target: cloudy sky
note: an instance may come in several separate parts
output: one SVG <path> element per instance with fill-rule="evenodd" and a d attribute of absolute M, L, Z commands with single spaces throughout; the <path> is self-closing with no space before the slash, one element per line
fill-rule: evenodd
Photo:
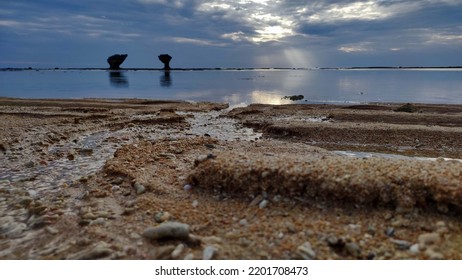
<path fill-rule="evenodd" d="M 74 1 L 53 0 L 0 0 L 0 67 L 107 67 L 106 59 L 110 54 L 127 53 L 128 57 L 122 67 L 162 67 L 156 55 L 168 52 L 173 58 L 171 67 L 320 67 L 353 66 L 434 66 L 462 65 L 462 0 L 373 0 L 365 1 L 343 0 L 315 0 L 311 1 L 287 0 L 216 0 L 212 1 L 188 0 L 85 0 Z"/>

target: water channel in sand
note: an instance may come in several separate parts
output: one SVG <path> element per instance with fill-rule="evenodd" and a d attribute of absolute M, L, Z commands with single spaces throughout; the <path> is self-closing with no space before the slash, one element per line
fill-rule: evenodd
<path fill-rule="evenodd" d="M 196 112 L 176 112 L 180 115 L 192 116 L 186 118 L 190 126 L 188 130 L 181 131 L 173 129 L 139 126 L 130 127 L 115 131 L 108 130 L 82 135 L 71 141 L 61 142 L 48 147 L 48 154 L 56 158 L 45 165 L 33 163 L 27 156 L 27 150 L 20 149 L 15 151 L 10 151 L 8 155 L 0 154 L 1 161 L 9 164 L 0 166 L 0 189 L 8 190 L 13 183 L 21 182 L 22 186 L 33 197 L 39 196 L 42 191 L 58 191 L 61 186 L 68 186 L 82 178 L 92 175 L 102 168 L 107 160 L 112 157 L 115 151 L 123 145 L 134 142 L 138 135 L 143 135 L 144 140 L 154 141 L 164 138 L 182 138 L 194 135 L 206 135 L 224 141 L 234 141 L 238 140 L 245 141 L 256 140 L 261 137 L 261 133 L 256 133 L 252 129 L 243 127 L 233 119 L 220 116 L 222 112 L 214 111 L 206 113 Z M 147 118 L 149 115 L 136 115 L 131 118 Z M 14 158 L 16 160 L 6 160 L 6 157 Z M 72 158 L 67 157 L 72 154 Z"/>

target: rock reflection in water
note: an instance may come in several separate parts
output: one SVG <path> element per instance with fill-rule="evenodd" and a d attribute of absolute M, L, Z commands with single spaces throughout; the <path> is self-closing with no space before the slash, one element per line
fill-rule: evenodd
<path fill-rule="evenodd" d="M 170 71 L 164 71 L 164 74 L 160 76 L 160 85 L 163 87 L 170 87 L 172 84 L 172 80 L 171 78 Z"/>
<path fill-rule="evenodd" d="M 129 87 L 129 83 L 127 78 L 123 73 L 122 71 L 109 71 L 109 77 L 111 86 L 118 87 Z"/>

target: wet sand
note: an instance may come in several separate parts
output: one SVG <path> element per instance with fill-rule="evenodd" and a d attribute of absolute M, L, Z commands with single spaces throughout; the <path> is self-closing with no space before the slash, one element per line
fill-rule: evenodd
<path fill-rule="evenodd" d="M 462 114 L 462 105 L 433 105 L 373 104 L 349 106 L 333 105 L 251 105 L 230 110 L 226 104 L 136 100 L 31 100 L 0 98 L 0 259 L 330 259 L 462 259 L 462 223 L 460 219 L 462 203 L 462 161 Z M 367 152 L 368 157 L 351 157 L 337 151 Z"/>

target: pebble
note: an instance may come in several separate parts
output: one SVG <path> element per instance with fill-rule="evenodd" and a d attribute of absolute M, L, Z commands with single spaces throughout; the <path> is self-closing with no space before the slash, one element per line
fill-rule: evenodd
<path fill-rule="evenodd" d="M 183 188 L 186 192 L 190 191 L 192 189 L 192 185 L 188 184 L 185 184 Z"/>
<path fill-rule="evenodd" d="M 218 250 L 216 247 L 212 246 L 206 246 L 203 252 L 203 260 L 209 260 L 213 259 Z"/>
<path fill-rule="evenodd" d="M 209 159 L 210 157 L 207 155 L 200 155 L 195 159 L 194 164 L 195 167 L 199 165 L 201 163 Z"/>
<path fill-rule="evenodd" d="M 394 236 L 395 230 L 393 227 L 387 227 L 386 231 L 385 229 L 385 234 L 390 237 Z"/>
<path fill-rule="evenodd" d="M 98 218 L 90 222 L 90 225 L 101 225 L 105 224 L 105 218 L 101 217 Z"/>
<path fill-rule="evenodd" d="M 425 252 L 425 254 L 429 259 L 434 260 L 440 260 L 444 259 L 443 253 L 437 252 L 432 248 L 428 248 Z"/>
<path fill-rule="evenodd" d="M 268 206 L 269 202 L 269 201 L 265 199 L 263 200 L 259 203 L 259 208 L 262 209 L 266 208 Z"/>
<path fill-rule="evenodd" d="M 134 187 L 136 191 L 137 195 L 143 194 L 146 190 L 145 186 L 137 182 L 135 182 L 134 185 Z"/>
<path fill-rule="evenodd" d="M 94 246 L 92 247 L 76 253 L 69 256 L 67 259 L 74 260 L 93 260 L 103 258 L 109 256 L 113 251 L 108 247 L 110 246 L 106 243 L 101 241 Z"/>
<path fill-rule="evenodd" d="M 425 233 L 418 236 L 418 243 L 420 247 L 420 248 L 425 249 L 427 246 L 436 244 L 436 243 L 440 242 L 441 238 L 439 233 Z"/>
<path fill-rule="evenodd" d="M 194 258 L 194 254 L 192 253 L 187 254 L 184 258 L 184 260 L 193 260 Z"/>
<path fill-rule="evenodd" d="M 409 252 L 413 254 L 417 254 L 421 251 L 420 250 L 419 244 L 414 244 L 409 248 Z"/>
<path fill-rule="evenodd" d="M 199 204 L 200 203 L 196 200 L 195 199 L 192 203 L 192 207 L 196 208 Z"/>
<path fill-rule="evenodd" d="M 296 253 L 302 258 L 305 260 L 311 260 L 315 259 L 316 255 L 316 254 L 312 248 L 311 244 L 308 241 L 297 247 Z"/>
<path fill-rule="evenodd" d="M 155 240 L 164 238 L 183 239 L 187 239 L 189 236 L 189 225 L 183 223 L 175 222 L 165 222 L 156 227 L 149 227 L 143 232 L 143 236 L 146 238 Z"/>
<path fill-rule="evenodd" d="M 289 233 L 296 233 L 297 231 L 297 230 L 294 224 L 290 222 L 287 222 L 286 225 L 287 229 Z"/>
<path fill-rule="evenodd" d="M 355 243 L 353 242 L 349 242 L 345 244 L 345 248 L 347 252 L 351 255 L 355 256 L 356 257 L 360 256 L 361 251 L 360 247 Z"/>
<path fill-rule="evenodd" d="M 263 199 L 263 196 L 261 195 L 256 196 L 251 202 L 250 202 L 248 206 L 251 207 L 252 207 L 259 204 Z"/>
<path fill-rule="evenodd" d="M 84 148 L 79 150 L 79 154 L 82 156 L 92 156 L 93 152 L 93 149 L 88 148 Z"/>
<path fill-rule="evenodd" d="M 185 245 L 181 243 L 179 244 L 178 244 L 176 248 L 172 251 L 171 256 L 173 259 L 177 259 L 179 257 L 183 250 L 185 246 L 183 246 Z"/>
<path fill-rule="evenodd" d="M 344 245 L 344 241 L 333 235 L 329 235 L 326 240 L 329 246 L 334 247 L 340 247 Z"/>
<path fill-rule="evenodd" d="M 395 239 L 394 240 L 393 238 L 389 240 L 396 245 L 399 249 L 406 250 L 410 248 L 412 244 L 409 242 L 405 240 L 401 240 Z"/>
<path fill-rule="evenodd" d="M 117 177 L 113 179 L 112 182 L 113 184 L 118 185 L 122 184 L 124 180 L 122 177 Z"/>
<path fill-rule="evenodd" d="M 240 225 L 243 226 L 248 226 L 248 221 L 245 219 L 241 219 L 239 222 Z"/>
<path fill-rule="evenodd" d="M 6 236 L 9 238 L 17 238 L 22 234 L 25 229 L 26 231 L 27 225 L 23 223 L 21 223 L 11 222 L 11 223 L 7 225 L 7 227 Z"/>
<path fill-rule="evenodd" d="M 59 231 L 53 227 L 49 226 L 48 225 L 45 229 L 48 233 L 53 234 L 53 235 L 59 233 Z"/>
<path fill-rule="evenodd" d="M 171 219 L 172 216 L 171 215 L 169 212 L 159 212 L 155 214 L 154 218 L 156 222 L 161 223 Z"/>

